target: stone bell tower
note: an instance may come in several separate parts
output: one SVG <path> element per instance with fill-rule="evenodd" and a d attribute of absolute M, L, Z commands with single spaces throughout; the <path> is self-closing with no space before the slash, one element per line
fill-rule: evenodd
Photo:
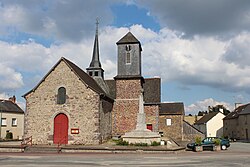
<path fill-rule="evenodd" d="M 118 48 L 118 70 L 117 75 L 118 76 L 114 77 L 116 84 L 116 98 L 113 113 L 112 112 L 113 120 L 113 135 L 122 135 L 126 132 L 128 132 L 135 129 L 137 120 L 137 114 L 139 110 L 139 97 L 143 87 L 144 78 L 141 75 L 141 52 L 142 50 L 140 42 L 136 38 L 131 32 L 129 32 L 116 43 Z"/>

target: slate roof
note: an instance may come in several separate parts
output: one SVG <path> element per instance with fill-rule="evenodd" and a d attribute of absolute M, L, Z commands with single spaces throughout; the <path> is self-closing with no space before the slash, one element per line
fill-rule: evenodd
<path fill-rule="evenodd" d="M 184 104 L 181 102 L 178 102 L 174 103 L 161 103 L 160 106 L 160 110 L 159 115 L 184 115 Z"/>
<path fill-rule="evenodd" d="M 80 80 L 84 83 L 90 88 L 96 92 L 100 94 L 105 94 L 104 90 L 97 84 L 95 80 L 86 73 L 76 65 L 70 61 L 63 57 L 52 67 L 52 68 L 45 76 L 32 90 L 28 92 L 24 95 L 22 96 L 24 97 L 33 91 L 37 90 L 36 89 L 45 79 L 57 66 L 61 61 L 64 61 L 73 72 L 78 76 Z"/>
<path fill-rule="evenodd" d="M 241 115 L 245 115 L 250 114 L 250 105 L 248 105 L 238 114 Z"/>
<path fill-rule="evenodd" d="M 206 123 L 219 113 L 220 112 L 211 112 L 205 115 L 194 123 L 195 125 L 204 124 Z"/>
<path fill-rule="evenodd" d="M 130 32 L 128 32 L 125 36 L 120 39 L 116 44 L 125 44 L 132 43 L 136 43 L 140 44 L 139 40 Z"/>
<path fill-rule="evenodd" d="M 17 113 L 24 114 L 24 112 L 17 104 L 12 102 L 13 101 L 7 100 L 0 100 L 0 108 L 1 112 L 13 113 Z"/>
<path fill-rule="evenodd" d="M 238 118 L 239 115 L 242 114 L 250 114 L 250 103 L 244 105 L 242 105 L 238 107 L 232 112 L 227 115 L 223 120 L 226 120 Z"/>
<path fill-rule="evenodd" d="M 122 44 L 139 44 L 140 49 L 142 52 L 142 49 L 140 41 L 130 32 L 129 32 L 116 43 L 117 45 Z"/>
<path fill-rule="evenodd" d="M 160 103 L 161 101 L 161 79 L 159 78 L 147 78 L 144 80 L 145 82 L 143 86 L 144 88 L 144 102 L 147 103 Z"/>
<path fill-rule="evenodd" d="M 109 88 L 109 92 L 111 97 L 114 99 L 116 98 L 116 84 L 115 80 L 105 80 L 105 82 Z"/>
<path fill-rule="evenodd" d="M 65 58 L 63 56 L 62 59 L 63 60 L 67 63 L 65 64 L 68 64 L 71 69 L 73 69 L 73 70 L 79 78 L 83 81 L 91 88 L 98 93 L 100 93 L 105 94 L 105 93 L 102 89 L 97 83 L 94 79 L 81 69 L 73 63 Z"/>
<path fill-rule="evenodd" d="M 147 103 L 160 103 L 161 101 L 161 79 L 159 78 L 147 78 L 143 80 L 145 81 L 143 85 L 144 89 L 144 102 Z M 115 80 L 105 80 L 105 81 L 109 88 L 111 97 L 115 99 L 116 97 L 116 85 Z"/>

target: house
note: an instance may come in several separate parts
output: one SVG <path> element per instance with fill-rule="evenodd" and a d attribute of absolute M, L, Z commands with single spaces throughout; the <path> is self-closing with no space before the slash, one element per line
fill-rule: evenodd
<path fill-rule="evenodd" d="M 219 137 L 223 136 L 223 118 L 226 116 L 220 112 L 211 112 L 205 115 L 194 124 L 195 127 L 200 131 L 204 133 L 206 137 Z"/>
<path fill-rule="evenodd" d="M 137 121 L 137 114 L 139 110 L 139 96 L 143 91 L 144 103 L 144 109 L 146 116 L 146 120 L 147 128 L 155 132 L 165 131 L 164 136 L 172 136 L 173 139 L 182 139 L 182 123 L 184 112 L 183 103 L 176 103 L 171 104 L 161 103 L 161 80 L 159 77 L 149 78 L 144 78 L 141 73 L 141 57 L 142 48 L 140 42 L 130 31 L 116 43 L 118 52 L 117 57 L 117 65 L 118 63 L 117 75 L 112 79 L 106 80 L 104 77 L 104 71 L 101 65 L 99 52 L 98 31 L 98 25 L 96 29 L 92 59 L 88 68 L 84 71 L 71 61 L 63 57 L 59 60 L 34 88 L 23 96 L 26 100 L 25 124 L 25 128 L 24 132 L 26 137 L 32 136 L 33 144 L 55 144 L 59 143 L 70 144 L 98 144 L 107 140 L 112 136 L 120 136 L 135 129 Z M 171 128 L 169 127 L 169 119 L 171 119 Z M 163 120 L 164 124 L 159 122 Z"/>
<path fill-rule="evenodd" d="M 5 138 L 7 133 L 10 132 L 12 133 L 13 137 L 13 139 L 22 139 L 22 138 L 24 134 L 24 111 L 16 104 L 16 100 L 15 95 L 8 100 L 0 100 L 0 112 L 1 121 L 0 134 L 0 138 L 4 139 Z"/>
<path fill-rule="evenodd" d="M 234 111 L 229 114 L 223 119 L 224 131 L 224 136 L 232 139 L 247 140 L 249 140 L 250 126 L 250 103 L 249 103 L 237 107 Z"/>
<path fill-rule="evenodd" d="M 181 141 L 183 138 L 183 129 L 184 111 L 184 104 L 182 103 L 163 103 L 160 105 L 159 122 L 159 130 L 163 135 L 164 136 L 168 136 L 176 140 Z"/>

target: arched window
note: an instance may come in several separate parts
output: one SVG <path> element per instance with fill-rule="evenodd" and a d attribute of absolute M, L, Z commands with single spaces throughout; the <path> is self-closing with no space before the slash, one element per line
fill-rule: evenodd
<path fill-rule="evenodd" d="M 64 87 L 60 87 L 58 90 L 57 100 L 57 104 L 64 104 L 66 101 L 66 89 Z"/>

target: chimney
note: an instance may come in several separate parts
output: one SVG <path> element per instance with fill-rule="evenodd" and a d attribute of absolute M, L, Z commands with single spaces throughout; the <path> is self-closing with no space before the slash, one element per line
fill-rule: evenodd
<path fill-rule="evenodd" d="M 16 98 L 14 94 L 13 97 L 10 97 L 9 100 L 10 101 L 14 103 L 16 103 Z"/>

